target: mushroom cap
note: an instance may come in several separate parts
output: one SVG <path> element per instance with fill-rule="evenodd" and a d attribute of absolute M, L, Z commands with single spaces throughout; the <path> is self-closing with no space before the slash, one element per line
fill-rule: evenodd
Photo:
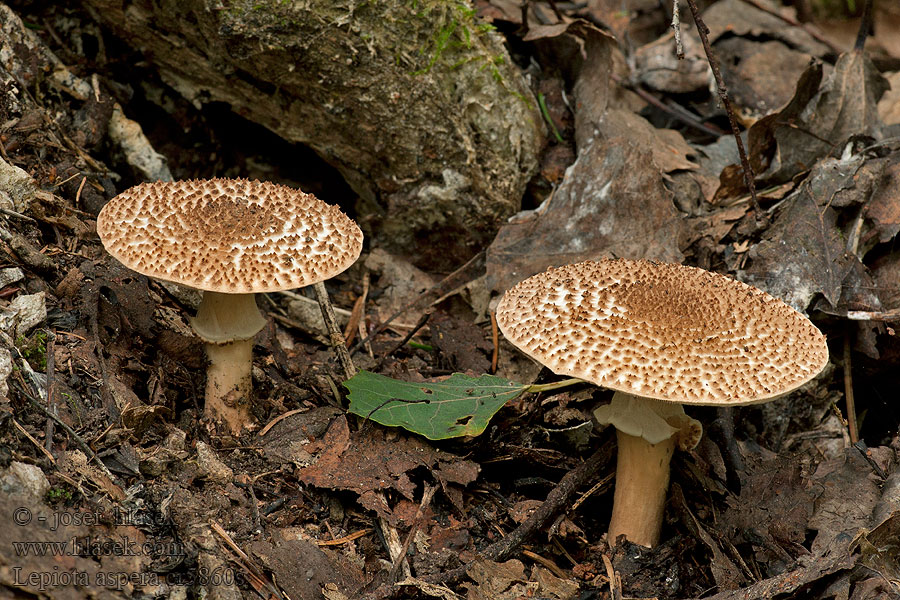
<path fill-rule="evenodd" d="M 642 260 L 606 259 L 555 267 L 524 280 L 506 292 L 497 306 L 497 323 L 507 340 L 556 373 L 572 376 L 609 388 L 648 398 L 698 405 L 740 405 L 762 402 L 790 392 L 817 375 L 829 361 L 825 337 L 805 316 L 763 291 L 730 278 L 693 267 Z"/>
<path fill-rule="evenodd" d="M 127 267 L 147 276 L 209 291 L 234 294 L 268 292 L 301 287 L 325 280 L 345 270 L 358 258 L 362 248 L 362 234 L 356 223 L 334 206 L 326 204 L 310 194 L 279 184 L 241 179 L 211 179 L 139 184 L 121 193 L 107 203 L 98 216 L 97 231 L 106 250 Z"/>

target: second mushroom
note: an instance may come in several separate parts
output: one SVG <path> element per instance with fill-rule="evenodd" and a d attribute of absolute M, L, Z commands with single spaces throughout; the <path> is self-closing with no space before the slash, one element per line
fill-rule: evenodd
<path fill-rule="evenodd" d="M 794 390 L 818 374 L 829 360 L 825 337 L 805 316 L 763 291 L 724 276 L 693 267 L 642 260 L 606 259 L 553 268 L 524 280 L 506 292 L 497 306 L 497 323 L 504 336 L 525 353 L 558 374 L 573 376 L 616 391 L 611 403 L 595 410 L 599 423 L 614 425 L 617 431 L 618 451 L 615 491 L 608 536 L 611 546 L 621 534 L 634 543 L 652 548 L 659 540 L 669 476 L 669 464 L 675 448 L 691 449 L 702 437 L 701 423 L 685 415 L 682 405 L 736 406 L 768 401 Z"/>
<path fill-rule="evenodd" d="M 209 360 L 204 408 L 208 417 L 235 435 L 250 423 L 251 372 L 253 339 L 266 323 L 256 304 L 255 294 L 303 287 L 329 279 L 348 268 L 358 257 L 362 248 L 362 234 L 358 226 L 335 206 L 331 206 L 311 195 L 283 185 L 240 179 L 214 179 L 139 184 L 110 199 L 98 216 L 97 231 L 107 251 L 125 266 L 149 277 L 203 290 L 203 298 L 191 326 L 204 343 Z"/>

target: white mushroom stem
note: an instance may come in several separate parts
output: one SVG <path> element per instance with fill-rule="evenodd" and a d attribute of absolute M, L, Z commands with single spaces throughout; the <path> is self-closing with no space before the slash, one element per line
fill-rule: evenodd
<path fill-rule="evenodd" d="M 687 416 L 680 404 L 651 399 L 616 391 L 610 404 L 598 408 L 594 414 L 600 424 L 612 424 L 617 428 L 618 455 L 613 510 L 608 533 L 609 544 L 614 544 L 618 536 L 623 535 L 633 543 L 652 548 L 658 543 L 669 481 L 669 466 L 675 447 L 688 451 L 697 444 L 702 434 L 702 428 L 699 422 Z"/>
<path fill-rule="evenodd" d="M 239 435 L 242 429 L 251 423 L 250 402 L 252 395 L 252 355 L 253 339 L 232 342 L 227 344 L 204 344 L 209 361 L 205 397 L 205 414 L 215 422 L 223 424 L 228 431 L 235 435 Z"/>
<path fill-rule="evenodd" d="M 255 294 L 225 294 L 206 291 L 196 316 L 191 322 L 193 329 L 204 342 L 209 362 L 205 401 L 205 414 L 216 423 L 221 423 L 233 434 L 238 435 L 244 427 L 251 423 L 250 402 L 252 391 L 252 356 L 253 338 L 266 323 L 255 302 Z"/>
<path fill-rule="evenodd" d="M 609 544 L 613 545 L 619 536 L 624 534 L 627 540 L 646 547 L 654 547 L 659 540 L 669 480 L 670 462 L 675 446 L 674 437 L 652 445 L 642 437 L 630 435 L 616 430 L 618 449 L 613 509 L 609 525 L 608 536 Z"/>

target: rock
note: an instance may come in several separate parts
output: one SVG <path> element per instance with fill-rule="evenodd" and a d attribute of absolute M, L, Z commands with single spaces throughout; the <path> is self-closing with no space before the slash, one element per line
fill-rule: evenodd
<path fill-rule="evenodd" d="M 20 295 L 11 301 L 8 307 L 0 313 L 0 329 L 15 340 L 25 336 L 31 329 L 44 321 L 47 315 L 44 291 L 29 295 Z"/>
<path fill-rule="evenodd" d="M 8 402 L 8 392 L 9 394 L 7 379 L 12 373 L 13 369 L 12 360 L 12 356 L 10 352 L 7 348 L 0 347 L 0 402 Z"/>
<path fill-rule="evenodd" d="M 200 470 L 200 474 L 215 483 L 227 483 L 231 481 L 234 475 L 233 470 L 222 462 L 211 447 L 202 441 L 198 441 L 196 446 L 197 448 L 197 462 Z"/>
<path fill-rule="evenodd" d="M 25 213 L 33 200 L 38 187 L 33 178 L 25 171 L 0 159 L 0 207 L 20 213 Z"/>
<path fill-rule="evenodd" d="M 24 279 L 24 273 L 19 267 L 11 267 L 9 268 L 0 269 L 0 289 L 2 289 L 13 283 L 19 282 Z"/>
<path fill-rule="evenodd" d="M 0 489 L 4 494 L 15 495 L 26 495 L 41 500 L 50 488 L 50 484 L 41 469 L 34 465 L 13 461 L 0 478 Z"/>
<path fill-rule="evenodd" d="M 162 79 L 199 108 L 206 103 L 226 104 L 243 117 L 262 125 L 290 142 L 306 144 L 337 169 L 361 199 L 356 212 L 378 245 L 414 256 L 418 266 L 456 267 L 486 244 L 504 219 L 517 212 L 528 180 L 535 171 L 546 133 L 536 100 L 497 32 L 481 23 L 466 4 L 427 1 L 413 11 L 399 3 L 312 2 L 238 2 L 225 5 L 207 0 L 159 3 L 148 0 L 89 0 L 86 5 L 91 14 L 155 65 Z"/>

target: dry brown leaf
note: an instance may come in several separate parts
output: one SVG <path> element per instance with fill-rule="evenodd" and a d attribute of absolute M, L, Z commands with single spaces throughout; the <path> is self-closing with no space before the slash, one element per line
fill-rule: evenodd
<path fill-rule="evenodd" d="M 821 82 L 823 70 L 821 64 L 814 61 L 801 76 L 794 96 L 785 108 L 758 121 L 749 131 L 750 159 L 759 180 L 771 183 L 781 183 L 789 180 L 799 173 L 811 169 L 820 158 L 841 153 L 842 147 L 852 135 L 865 135 L 877 139 L 881 136 L 882 125 L 877 113 L 877 103 L 889 85 L 863 53 L 852 51 L 841 56 L 828 78 Z"/>
<path fill-rule="evenodd" d="M 548 267 L 611 255 L 632 258 L 653 258 L 670 262 L 680 262 L 681 254 L 678 248 L 678 237 L 681 224 L 670 193 L 665 187 L 660 169 L 654 164 L 652 151 L 633 139 L 620 137 L 612 139 L 599 139 L 585 148 L 554 195 L 537 210 L 523 213 L 502 228 L 487 253 L 487 284 L 489 289 L 503 291 L 519 281 Z"/>
<path fill-rule="evenodd" d="M 320 452 L 316 461 L 308 466 L 298 469 L 297 476 L 300 481 L 320 488 L 349 490 L 359 494 L 362 505 L 389 520 L 397 521 L 377 491 L 393 489 L 412 502 L 415 487 L 408 474 L 417 468 L 422 467 L 444 475 L 448 481 L 451 477 L 469 484 L 473 472 L 477 476 L 478 468 L 465 465 L 451 467 L 456 463 L 469 463 L 451 454 L 437 450 L 421 440 L 395 431 L 369 425 L 351 434 L 345 415 L 341 415 L 332 422 L 323 438 L 306 446 L 309 452 Z"/>

